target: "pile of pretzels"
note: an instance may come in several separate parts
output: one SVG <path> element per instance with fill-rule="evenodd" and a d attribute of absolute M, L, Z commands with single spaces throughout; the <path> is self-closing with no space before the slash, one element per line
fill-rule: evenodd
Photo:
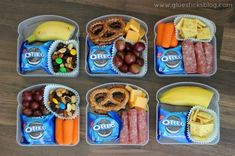
<path fill-rule="evenodd" d="M 88 34 L 89 37 L 92 42 L 98 45 L 105 45 L 110 44 L 116 39 L 119 37 L 124 35 L 125 33 L 124 28 L 125 30 L 125 23 L 122 17 L 109 17 L 102 20 L 97 20 L 90 23 L 87 28 Z"/>

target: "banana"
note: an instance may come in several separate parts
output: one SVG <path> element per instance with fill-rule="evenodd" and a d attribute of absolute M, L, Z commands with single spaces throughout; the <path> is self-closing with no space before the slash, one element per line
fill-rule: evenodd
<path fill-rule="evenodd" d="M 212 98 L 214 94 L 214 92 L 200 87 L 194 86 L 178 86 L 180 87 L 175 87 L 168 90 L 162 94 L 160 95 L 159 100 L 162 103 L 170 104 L 172 105 L 191 106 L 201 106 L 207 108 L 209 105 Z"/>
<path fill-rule="evenodd" d="M 69 40 L 69 39 L 72 35 L 74 32 L 75 28 L 76 27 L 72 25 L 64 22 L 58 21 L 47 21 L 38 25 L 31 35 L 27 38 L 27 40 L 30 44 L 30 42 L 39 41 L 56 40 Z"/>

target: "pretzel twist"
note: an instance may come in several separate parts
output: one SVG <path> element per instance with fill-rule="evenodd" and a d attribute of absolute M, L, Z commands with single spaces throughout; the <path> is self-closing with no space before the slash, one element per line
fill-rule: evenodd
<path fill-rule="evenodd" d="M 125 88 L 121 87 L 114 87 L 112 88 L 103 88 L 97 89 L 91 92 L 90 96 L 89 94 L 89 99 L 90 107 L 93 111 L 101 114 L 105 114 L 110 111 L 118 111 L 122 109 L 125 109 L 126 104 L 128 103 L 129 97 L 129 93 Z M 115 94 L 118 93 L 119 95 L 120 96 L 116 97 L 113 95 Z"/>
<path fill-rule="evenodd" d="M 121 17 L 110 17 L 103 20 L 98 20 L 93 22 L 89 24 L 88 29 L 88 35 L 92 42 L 99 45 L 105 45 L 110 44 L 117 38 L 123 35 L 124 35 L 124 33 L 125 23 Z"/>

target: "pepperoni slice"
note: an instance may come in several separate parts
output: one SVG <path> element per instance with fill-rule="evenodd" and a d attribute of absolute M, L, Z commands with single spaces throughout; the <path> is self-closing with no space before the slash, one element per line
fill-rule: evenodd
<path fill-rule="evenodd" d="M 129 127 L 129 138 L 130 144 L 138 144 L 138 137 L 137 122 L 137 110 L 135 109 L 131 109 L 128 111 Z"/>
<path fill-rule="evenodd" d="M 213 52 L 214 50 L 214 48 L 212 44 L 210 43 L 203 43 L 203 45 L 205 53 L 207 63 L 206 67 L 207 73 L 212 73 L 213 71 L 214 61 L 213 63 L 214 57 L 215 57 Z"/>
<path fill-rule="evenodd" d="M 197 42 L 195 45 L 195 51 L 197 63 L 197 72 L 201 74 L 206 74 L 207 72 L 206 66 L 207 68 L 207 63 L 205 53 L 203 48 L 203 44 L 201 42 Z"/>
<path fill-rule="evenodd" d="M 138 142 L 139 144 L 143 144 L 146 143 L 147 139 L 148 132 L 147 125 L 147 112 L 145 110 L 141 109 L 137 110 L 137 119 L 138 125 L 137 123 L 138 127 Z"/>
<path fill-rule="evenodd" d="M 123 111 L 121 116 L 123 125 L 120 135 L 120 143 L 123 144 L 129 144 L 129 137 L 128 122 L 128 115 L 126 111 Z"/>
<path fill-rule="evenodd" d="M 195 55 L 193 42 L 189 40 L 185 40 L 184 42 L 183 40 L 182 47 L 183 58 L 184 64 L 184 68 L 186 73 L 195 73 L 197 72 L 197 68 L 196 57 Z"/>

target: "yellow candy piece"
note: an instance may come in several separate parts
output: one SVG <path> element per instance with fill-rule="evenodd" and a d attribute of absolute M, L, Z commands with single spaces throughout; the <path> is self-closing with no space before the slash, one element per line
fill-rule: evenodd
<path fill-rule="evenodd" d="M 75 49 L 71 49 L 70 52 L 71 55 L 76 55 L 77 53 Z"/>
<path fill-rule="evenodd" d="M 52 99 L 53 103 L 58 104 L 58 100 L 54 98 Z"/>

